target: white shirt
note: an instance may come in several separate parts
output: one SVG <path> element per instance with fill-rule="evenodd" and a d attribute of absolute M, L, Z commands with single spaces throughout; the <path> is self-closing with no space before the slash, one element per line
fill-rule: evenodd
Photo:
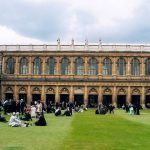
<path fill-rule="evenodd" d="M 32 106 L 31 107 L 31 117 L 36 117 L 36 107 Z"/>

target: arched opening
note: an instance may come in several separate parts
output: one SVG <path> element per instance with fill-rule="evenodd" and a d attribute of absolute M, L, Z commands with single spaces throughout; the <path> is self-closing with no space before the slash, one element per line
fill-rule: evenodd
<path fill-rule="evenodd" d="M 26 104 L 27 102 L 27 98 L 26 89 L 22 87 L 22 88 L 19 89 L 19 100 L 23 99 Z"/>
<path fill-rule="evenodd" d="M 121 107 L 126 105 L 126 95 L 117 95 L 117 108 L 123 108 Z"/>
<path fill-rule="evenodd" d="M 131 64 L 131 74 L 135 76 L 141 75 L 140 74 L 140 62 L 136 57 L 132 59 Z"/>
<path fill-rule="evenodd" d="M 126 62 L 124 58 L 122 57 L 120 57 L 117 62 L 117 74 L 121 76 L 125 75 L 126 73 Z"/>
<path fill-rule="evenodd" d="M 82 94 L 75 94 L 74 97 L 74 102 L 75 106 L 80 106 L 84 104 L 84 95 Z"/>
<path fill-rule="evenodd" d="M 150 109 L 150 89 L 147 89 L 145 99 L 145 107 Z"/>
<path fill-rule="evenodd" d="M 77 88 L 74 92 L 74 102 L 75 106 L 80 106 L 84 104 L 84 98 L 83 89 L 81 88 Z"/>
<path fill-rule="evenodd" d="M 88 74 L 91 75 L 97 75 L 98 73 L 98 63 L 96 59 L 97 58 L 91 58 L 88 63 Z"/>
<path fill-rule="evenodd" d="M 112 75 L 112 63 L 111 59 L 107 58 L 105 58 L 103 62 L 103 75 L 109 76 L 107 75 Z"/>
<path fill-rule="evenodd" d="M 70 62 L 68 58 L 63 58 L 61 61 L 61 75 L 69 75 L 70 69 L 69 71 Z"/>
<path fill-rule="evenodd" d="M 140 105 L 140 98 L 141 98 L 139 89 L 134 89 L 132 93 L 131 100 L 131 104 L 136 105 Z"/>
<path fill-rule="evenodd" d="M 145 98 L 145 106 L 146 108 L 150 108 L 150 95 L 146 95 Z"/>
<path fill-rule="evenodd" d="M 20 95 L 19 93 L 19 100 L 23 99 L 26 104 L 27 102 L 27 94 L 25 94 L 21 93 Z"/>
<path fill-rule="evenodd" d="M 88 102 L 88 107 L 92 108 L 96 108 L 98 105 L 98 95 L 96 89 L 92 88 L 94 89 L 92 89 L 89 91 Z"/>
<path fill-rule="evenodd" d="M 26 58 L 22 58 L 20 61 L 20 74 L 25 75 L 28 73 L 28 60 Z"/>
<path fill-rule="evenodd" d="M 112 95 L 103 95 L 103 100 L 102 104 L 108 107 L 111 103 L 112 105 Z"/>
<path fill-rule="evenodd" d="M 104 90 L 103 99 L 102 104 L 108 107 L 111 103 L 112 105 L 112 93 L 110 89 L 108 88 Z"/>
<path fill-rule="evenodd" d="M 40 101 L 41 99 L 41 94 L 32 94 L 32 101 Z"/>
<path fill-rule="evenodd" d="M 33 89 L 32 96 L 32 102 L 36 101 L 40 101 L 41 100 L 41 96 L 40 89 L 36 87 L 36 88 Z"/>
<path fill-rule="evenodd" d="M 46 94 L 46 103 L 47 105 L 51 103 L 55 104 L 55 94 Z"/>
<path fill-rule="evenodd" d="M 83 59 L 79 57 L 79 59 L 78 57 L 75 61 L 75 75 L 83 75 L 84 73 L 84 63 Z"/>
<path fill-rule="evenodd" d="M 131 103 L 134 105 L 139 105 L 140 103 L 140 95 L 132 95 L 132 98 Z"/>
<path fill-rule="evenodd" d="M 124 89 L 120 89 L 118 92 L 117 99 L 117 107 L 119 108 L 123 108 L 121 107 L 126 105 L 126 91 Z"/>
<path fill-rule="evenodd" d="M 96 108 L 98 105 L 98 95 L 89 95 L 88 98 L 88 106 L 91 108 Z"/>
<path fill-rule="evenodd" d="M 5 98 L 6 100 L 13 99 L 13 92 L 12 88 L 8 87 L 5 92 Z"/>
<path fill-rule="evenodd" d="M 53 88 L 49 88 L 47 91 L 46 98 L 46 105 L 49 105 L 51 102 L 51 104 L 55 104 L 55 98 L 54 89 Z"/>
<path fill-rule="evenodd" d="M 36 75 L 40 75 L 41 73 L 41 69 L 42 71 L 41 67 L 42 63 L 41 59 L 37 57 L 37 58 L 34 59 L 33 66 L 33 74 Z"/>
<path fill-rule="evenodd" d="M 50 57 L 47 61 L 47 74 L 50 75 L 55 75 L 56 71 L 56 60 L 52 57 Z"/>
<path fill-rule="evenodd" d="M 9 74 L 14 74 L 15 72 L 15 59 L 13 58 L 8 58 L 6 62 L 6 73 Z"/>
<path fill-rule="evenodd" d="M 67 104 L 69 101 L 69 90 L 67 88 L 63 88 L 62 90 L 61 88 L 60 95 L 60 105 L 63 107 L 61 108 L 66 108 Z"/>
<path fill-rule="evenodd" d="M 5 93 L 5 98 L 6 100 L 13 99 L 13 93 Z"/>

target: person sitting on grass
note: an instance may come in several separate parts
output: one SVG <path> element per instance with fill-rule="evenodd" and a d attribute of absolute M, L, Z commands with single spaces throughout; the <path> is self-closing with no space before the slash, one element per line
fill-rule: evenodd
<path fill-rule="evenodd" d="M 17 127 L 21 126 L 21 122 L 19 118 L 18 120 L 18 117 L 15 112 L 13 112 L 10 118 L 9 122 L 9 126 L 13 127 Z"/>
<path fill-rule="evenodd" d="M 29 111 L 26 111 L 23 118 L 22 116 L 20 119 L 26 121 L 32 121 L 31 114 L 30 115 Z"/>
<path fill-rule="evenodd" d="M 44 114 L 40 114 L 36 122 L 35 121 L 35 126 L 47 126 L 46 120 L 45 119 Z"/>
<path fill-rule="evenodd" d="M 22 123 L 19 117 L 19 112 L 15 113 L 16 112 L 13 112 L 10 118 L 9 123 L 8 125 L 12 127 L 28 127 L 29 125 L 29 123 L 25 122 L 26 123 Z"/>
<path fill-rule="evenodd" d="M 61 116 L 61 109 L 62 108 L 58 107 L 55 112 L 55 116 Z"/>
<path fill-rule="evenodd" d="M 6 118 L 2 116 L 1 112 L 0 114 L 0 122 L 5 122 L 3 123 L 7 122 Z"/>
<path fill-rule="evenodd" d="M 65 111 L 63 115 L 64 117 L 64 115 L 67 116 L 71 116 L 72 115 L 69 109 L 69 106 Z"/>

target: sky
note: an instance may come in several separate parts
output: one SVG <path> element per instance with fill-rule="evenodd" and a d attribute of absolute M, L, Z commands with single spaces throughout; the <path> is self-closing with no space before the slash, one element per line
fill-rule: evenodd
<path fill-rule="evenodd" d="M 99 39 L 104 43 L 146 43 L 144 44 L 150 43 L 150 1 L 146 0 L 0 0 L 0 44 L 49 44 L 56 43 L 57 39 L 60 38 L 61 43 L 66 44 L 72 43 L 71 42 L 72 37 L 75 41 L 75 43 L 84 43 L 87 38 L 89 43 L 98 43 Z"/>

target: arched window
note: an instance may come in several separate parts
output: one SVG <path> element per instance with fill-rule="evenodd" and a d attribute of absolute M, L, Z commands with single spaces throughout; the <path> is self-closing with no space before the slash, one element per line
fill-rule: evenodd
<path fill-rule="evenodd" d="M 137 58 L 133 58 L 135 59 L 132 59 L 131 64 L 131 74 L 135 76 L 140 75 L 140 63 L 138 59 Z"/>
<path fill-rule="evenodd" d="M 33 64 L 33 74 L 36 75 L 40 75 L 41 73 L 41 59 L 39 58 L 35 58 Z"/>
<path fill-rule="evenodd" d="M 117 64 L 117 71 L 118 75 L 125 75 L 126 73 L 126 63 L 124 59 L 125 58 L 119 58 Z"/>
<path fill-rule="evenodd" d="M 98 69 L 97 60 L 94 58 L 93 58 L 89 60 L 88 65 L 88 74 L 91 75 L 97 75 L 98 73 Z"/>
<path fill-rule="evenodd" d="M 148 58 L 147 60 L 146 58 L 145 65 L 145 75 L 150 76 L 150 58 Z"/>
<path fill-rule="evenodd" d="M 75 62 L 75 74 L 78 75 L 83 75 L 84 73 L 84 65 L 83 67 L 84 63 L 82 58 L 77 58 Z"/>
<path fill-rule="evenodd" d="M 20 74 L 25 75 L 28 73 L 28 60 L 26 58 L 22 58 L 20 62 Z"/>
<path fill-rule="evenodd" d="M 61 75 L 69 75 L 69 60 L 67 58 L 63 58 L 61 62 Z"/>
<path fill-rule="evenodd" d="M 105 58 L 103 62 L 103 75 L 112 75 L 112 63 L 110 59 L 109 58 Z"/>
<path fill-rule="evenodd" d="M 51 58 L 48 59 L 47 64 L 47 74 L 52 75 L 54 75 L 56 71 L 56 63 L 55 59 L 51 57 Z"/>
<path fill-rule="evenodd" d="M 6 73 L 9 74 L 14 74 L 15 64 L 15 60 L 12 58 L 8 58 L 6 64 Z"/>

